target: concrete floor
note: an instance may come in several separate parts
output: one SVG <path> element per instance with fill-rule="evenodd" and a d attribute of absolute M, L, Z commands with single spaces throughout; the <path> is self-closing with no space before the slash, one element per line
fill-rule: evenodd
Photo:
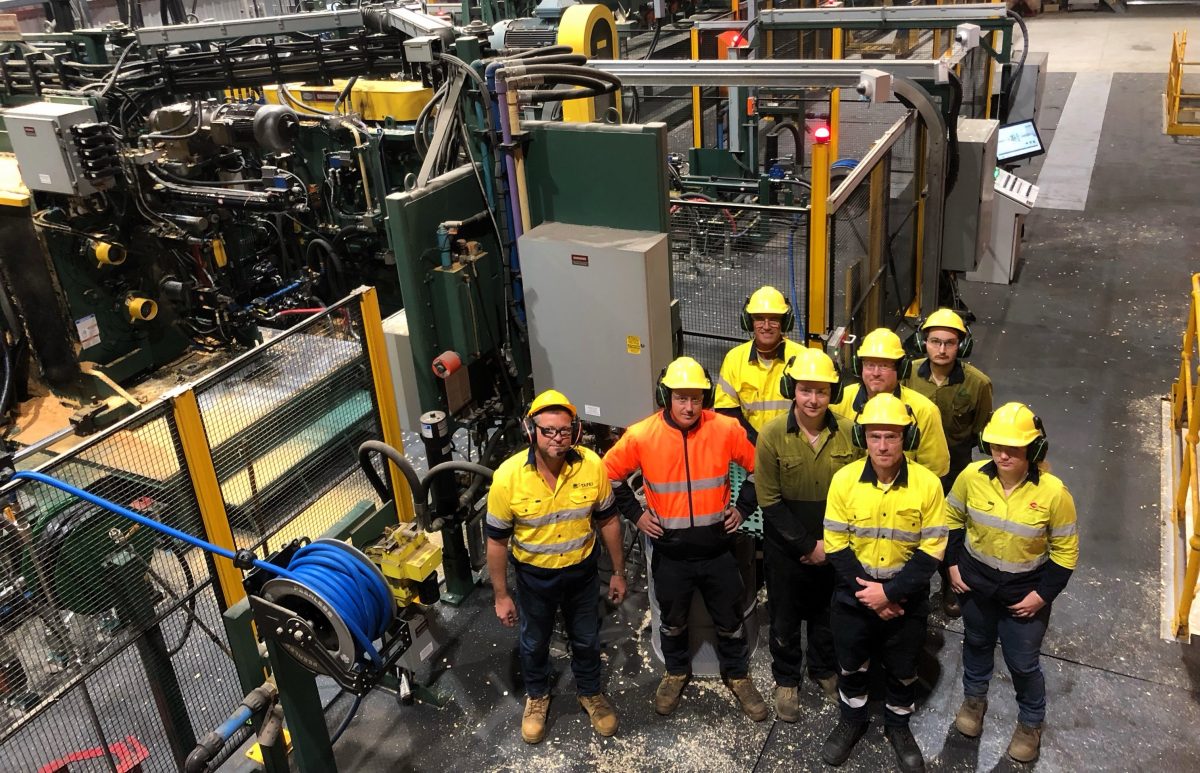
<path fill-rule="evenodd" d="M 1158 117 L 1171 31 L 1187 26 L 1200 35 L 1194 10 L 1136 9 L 1126 16 L 1062 14 L 1033 21 L 1034 49 L 1052 51 L 1042 128 L 1053 158 L 1055 127 L 1078 71 L 1113 71 L 1107 106 L 1095 105 L 1102 132 L 1082 211 L 1037 209 L 1028 219 L 1024 261 L 1017 283 L 1008 287 L 963 283 L 963 296 L 977 315 L 975 362 L 994 378 L 997 402 L 1025 400 L 1044 418 L 1051 441 L 1050 462 L 1075 495 L 1080 516 L 1081 565 L 1055 608 L 1044 651 L 1050 705 L 1041 760 L 1034 766 L 1015 765 L 1003 754 L 1015 718 L 1010 679 L 998 666 L 985 732 L 978 742 L 961 738 L 950 725 L 961 696 L 961 624 L 933 618 L 921 669 L 923 701 L 912 724 L 932 770 L 1200 770 L 1200 656 L 1188 646 L 1159 640 L 1159 407 L 1174 375 L 1200 228 L 1200 143 L 1162 136 Z M 450 700 L 442 709 L 424 705 L 398 707 L 384 694 L 372 694 L 337 750 L 342 770 L 491 771 L 823 770 L 818 748 L 837 718 L 810 686 L 802 693 L 803 717 L 794 725 L 746 720 L 717 681 L 693 682 L 677 715 L 665 720 L 650 708 L 659 668 L 651 662 L 644 588 L 606 618 L 604 632 L 609 691 L 621 715 L 622 729 L 613 739 L 596 738 L 575 701 L 565 656 L 555 660 L 561 671 L 547 742 L 530 748 L 519 740 L 522 689 L 515 656 L 515 635 L 496 624 L 487 587 L 460 609 L 438 608 L 448 647 L 424 679 Z M 845 770 L 892 770 L 895 764 L 876 720 Z M 771 688 L 767 654 L 760 648 L 753 657 L 753 676 L 765 694 Z M 1035 180 L 1043 161 L 1037 160 L 1022 175 Z"/>

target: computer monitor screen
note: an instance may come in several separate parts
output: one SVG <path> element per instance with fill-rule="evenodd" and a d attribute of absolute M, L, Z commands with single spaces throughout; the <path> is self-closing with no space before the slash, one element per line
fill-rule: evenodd
<path fill-rule="evenodd" d="M 997 162 L 1002 163 L 1014 162 L 1045 153 L 1043 145 L 1033 120 L 1026 120 L 999 127 L 997 145 Z"/>

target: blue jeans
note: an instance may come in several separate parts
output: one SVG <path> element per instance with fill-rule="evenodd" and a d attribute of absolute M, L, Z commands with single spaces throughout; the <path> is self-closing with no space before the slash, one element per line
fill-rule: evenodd
<path fill-rule="evenodd" d="M 519 650 L 526 691 L 530 697 L 542 697 L 549 694 L 551 673 L 549 650 L 557 610 L 562 609 L 571 648 L 571 665 L 578 693 L 583 696 L 595 695 L 601 691 L 601 665 L 599 647 L 599 580 L 595 549 L 588 558 L 574 566 L 553 570 L 529 567 L 516 561 L 516 603 L 519 615 Z"/>
<path fill-rule="evenodd" d="M 999 638 L 1003 656 L 1013 680 L 1019 710 L 1018 721 L 1029 726 L 1040 727 L 1045 717 L 1046 693 L 1044 676 L 1040 666 L 1040 646 L 1047 629 L 1051 608 L 1047 604 L 1033 618 L 1015 619 L 1005 605 L 992 598 L 981 598 L 976 592 L 960 596 L 965 633 L 963 651 L 963 683 L 965 696 L 986 697 L 989 683 L 993 673 L 995 644 Z"/>

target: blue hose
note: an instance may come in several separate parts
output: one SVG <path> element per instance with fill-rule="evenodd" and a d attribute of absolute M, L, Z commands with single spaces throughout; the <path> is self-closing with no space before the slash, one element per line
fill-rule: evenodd
<path fill-rule="evenodd" d="M 293 556 L 286 569 L 256 558 L 251 562 L 255 567 L 305 586 L 315 593 L 340 617 L 359 646 L 377 666 L 383 664 L 380 654 L 373 644 L 374 639 L 380 638 L 392 621 L 394 606 L 389 589 L 378 575 L 351 554 L 327 543 L 312 543 L 302 548 Z M 13 480 L 31 480 L 50 486 L 142 525 L 195 547 L 231 560 L 237 557 L 234 552 L 216 545 L 154 520 L 60 480 L 36 471 L 18 471 L 11 476 Z"/>
<path fill-rule="evenodd" d="M 243 726 L 251 719 L 253 713 L 250 707 L 242 705 L 214 731 L 226 742 Z"/>

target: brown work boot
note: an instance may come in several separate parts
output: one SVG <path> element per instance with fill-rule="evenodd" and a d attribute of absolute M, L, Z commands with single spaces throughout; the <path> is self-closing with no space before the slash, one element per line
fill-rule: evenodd
<path fill-rule="evenodd" d="M 1021 763 L 1031 763 L 1038 759 L 1040 751 L 1041 728 L 1035 728 L 1018 722 L 1008 748 L 1008 753 L 1011 758 Z"/>
<path fill-rule="evenodd" d="M 691 677 L 691 673 L 677 674 L 666 673 L 663 677 L 656 691 L 655 698 L 655 711 L 661 715 L 669 715 L 676 709 L 680 701 L 682 692 Z"/>
<path fill-rule="evenodd" d="M 740 678 L 724 678 L 725 683 L 737 699 L 746 715 L 756 722 L 765 720 L 769 714 L 769 710 L 764 700 L 752 681 L 748 676 Z"/>
<path fill-rule="evenodd" d="M 972 738 L 978 737 L 982 731 L 983 720 L 987 709 L 987 698 L 972 696 L 966 696 L 958 711 L 954 721 L 956 729 L 965 736 Z"/>
<path fill-rule="evenodd" d="M 836 674 L 831 674 L 824 677 L 812 677 L 815 682 L 819 685 L 825 697 L 830 704 L 835 706 L 839 704 L 838 685 L 838 678 Z"/>
<path fill-rule="evenodd" d="M 528 696 L 522 722 L 522 737 L 525 742 L 531 744 L 539 743 L 544 739 L 549 706 L 550 702 L 550 695 L 539 697 Z"/>
<path fill-rule="evenodd" d="M 797 722 L 799 715 L 798 694 L 799 688 L 794 686 L 788 687 L 776 685 L 774 689 L 774 700 L 776 715 L 780 721 L 792 723 Z"/>
<path fill-rule="evenodd" d="M 618 719 L 610 700 L 602 693 L 589 696 L 579 695 L 579 702 L 588 714 L 594 729 L 600 736 L 609 737 L 614 735 L 618 728 Z"/>

